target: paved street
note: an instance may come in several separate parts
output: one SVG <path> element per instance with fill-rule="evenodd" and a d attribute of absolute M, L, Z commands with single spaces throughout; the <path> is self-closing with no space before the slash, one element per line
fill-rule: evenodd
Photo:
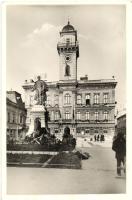
<path fill-rule="evenodd" d="M 87 147 L 82 147 L 82 151 L 86 151 L 90 153 L 92 157 L 88 160 L 82 160 L 82 170 L 58 169 L 36 168 L 23 168 L 9 167 L 7 170 L 7 193 L 10 194 L 97 194 L 101 193 L 105 194 L 112 193 L 125 193 L 126 182 L 124 178 L 116 178 L 116 161 L 114 156 L 114 152 L 112 151 L 110 147 L 104 147 L 100 145 L 96 144 L 92 144 Z"/>

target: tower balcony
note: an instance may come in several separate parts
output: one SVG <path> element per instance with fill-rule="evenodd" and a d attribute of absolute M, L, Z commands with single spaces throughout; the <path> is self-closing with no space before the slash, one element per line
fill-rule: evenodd
<path fill-rule="evenodd" d="M 78 47 L 79 45 L 78 41 L 74 42 L 63 42 L 65 43 L 61 42 L 58 42 L 57 47 Z"/>
<path fill-rule="evenodd" d="M 98 119 L 95 120 L 91 119 L 93 120 L 89 119 L 90 120 L 82 119 L 75 119 L 76 124 L 77 123 L 79 123 L 86 124 L 84 123 L 91 124 L 112 124 L 116 122 L 113 120 L 106 120 L 100 119 L 96 120 Z"/>
<path fill-rule="evenodd" d="M 71 117 L 70 119 L 62 119 L 62 122 L 65 123 L 71 123 L 72 121 Z"/>
<path fill-rule="evenodd" d="M 90 107 L 92 108 L 97 107 L 115 107 L 115 104 L 113 103 L 108 103 L 110 102 L 106 103 L 98 103 L 84 104 L 76 104 L 75 107 L 78 108 L 85 108 L 83 109 Z"/>
<path fill-rule="evenodd" d="M 59 42 L 57 45 L 57 49 L 59 54 L 62 52 L 71 52 L 72 53 L 74 51 L 78 52 L 77 53 L 77 57 L 79 57 L 79 46 L 78 41 L 74 42 L 69 42 L 65 43 Z"/>

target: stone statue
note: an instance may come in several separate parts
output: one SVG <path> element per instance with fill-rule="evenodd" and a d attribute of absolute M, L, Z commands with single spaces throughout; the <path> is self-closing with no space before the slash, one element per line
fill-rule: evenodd
<path fill-rule="evenodd" d="M 67 63 L 66 65 L 65 72 L 65 76 L 70 76 L 70 67 Z"/>
<path fill-rule="evenodd" d="M 45 103 L 47 99 L 46 91 L 47 92 L 48 91 L 47 84 L 46 85 L 45 81 L 41 80 L 41 77 L 39 76 L 37 76 L 37 80 L 34 85 L 32 89 L 33 92 L 35 89 L 36 94 L 35 92 L 34 100 L 38 101 L 37 102 L 36 105 L 44 105 L 45 107 Z"/>

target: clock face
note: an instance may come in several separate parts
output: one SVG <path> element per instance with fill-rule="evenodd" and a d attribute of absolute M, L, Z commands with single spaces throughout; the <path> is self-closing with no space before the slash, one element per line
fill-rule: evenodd
<path fill-rule="evenodd" d="M 69 62 L 71 60 L 71 56 L 70 55 L 66 55 L 65 58 L 66 62 Z"/>

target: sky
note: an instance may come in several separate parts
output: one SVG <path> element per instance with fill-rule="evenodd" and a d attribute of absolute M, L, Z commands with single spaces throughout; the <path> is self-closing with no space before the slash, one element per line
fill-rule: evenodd
<path fill-rule="evenodd" d="M 15 90 L 21 93 L 24 100 L 24 91 L 22 87 L 25 80 L 33 79 L 37 75 L 46 74 L 47 81 L 55 81 L 59 80 L 59 56 L 57 52 L 57 43 L 59 39 L 59 33 L 66 24 L 69 18 L 70 22 L 77 31 L 79 44 L 80 56 L 78 60 L 78 78 L 87 74 L 89 79 L 89 80 L 102 79 L 110 79 L 114 76 L 118 83 L 116 89 L 116 98 L 118 111 L 126 107 L 126 43 L 125 39 L 126 35 L 125 28 L 125 6 L 121 5 L 76 5 L 62 6 L 54 5 L 56 6 L 18 5 L 12 5 L 6 7 L 6 86 L 7 90 Z"/>

